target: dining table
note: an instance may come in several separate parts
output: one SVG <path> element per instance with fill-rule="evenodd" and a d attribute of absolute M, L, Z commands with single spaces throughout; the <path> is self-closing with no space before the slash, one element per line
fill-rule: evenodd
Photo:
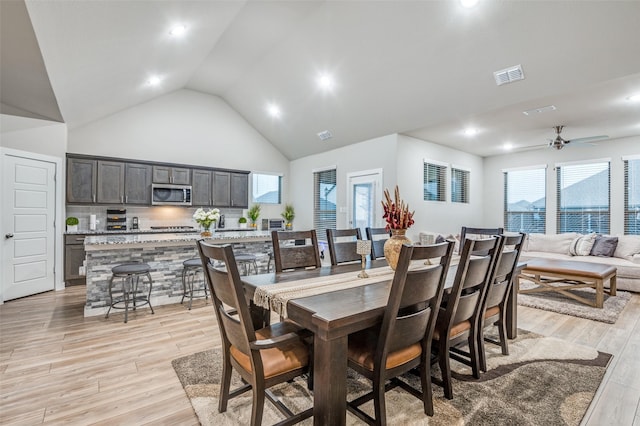
<path fill-rule="evenodd" d="M 314 336 L 313 351 L 314 384 L 313 391 L 314 404 L 313 411 L 314 425 L 346 425 L 346 391 L 348 335 L 373 326 L 381 322 L 388 299 L 393 273 L 384 259 L 366 261 L 366 269 L 371 276 L 364 285 L 357 285 L 361 268 L 360 262 L 285 272 L 242 276 L 242 280 L 251 309 L 254 326 L 259 327 L 269 323 L 271 312 L 265 303 L 256 303 L 254 298 L 276 285 L 297 289 L 305 283 L 333 282 L 328 286 L 329 291 L 311 295 L 291 298 L 286 301 L 286 309 L 278 313 L 312 332 Z M 512 286 L 507 309 L 507 335 L 511 340 L 517 336 L 517 289 Z M 453 264 L 447 273 L 445 291 L 453 286 L 458 264 Z M 345 288 L 335 289 L 341 286 L 336 279 L 337 275 L 343 279 Z M 526 265 L 518 264 L 518 270 L 522 269 Z M 377 273 L 376 268 L 387 268 Z"/>

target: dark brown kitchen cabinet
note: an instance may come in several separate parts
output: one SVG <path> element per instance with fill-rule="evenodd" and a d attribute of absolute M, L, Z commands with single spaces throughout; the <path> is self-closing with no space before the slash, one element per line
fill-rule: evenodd
<path fill-rule="evenodd" d="M 189 168 L 185 168 L 168 166 L 157 166 L 153 165 L 153 183 L 183 184 L 187 185 L 191 183 L 191 171 Z"/>
<path fill-rule="evenodd" d="M 81 274 L 80 268 L 83 266 L 85 258 L 84 240 L 86 236 L 85 234 L 70 234 L 65 236 L 64 276 L 64 279 L 67 284 L 72 285 L 85 284 L 85 277 L 84 273 Z"/>
<path fill-rule="evenodd" d="M 238 173 L 230 173 L 230 206 L 233 207 L 244 208 L 248 207 L 248 174 Z"/>
<path fill-rule="evenodd" d="M 125 169 L 125 163 L 112 161 L 104 161 L 98 160 L 97 193 L 97 203 L 102 203 L 115 204 L 124 203 L 124 191 Z"/>
<path fill-rule="evenodd" d="M 152 168 L 150 165 L 135 163 L 126 163 L 125 170 L 124 193 L 124 200 L 125 204 L 130 204 L 151 205 L 151 192 Z"/>
<path fill-rule="evenodd" d="M 222 171 L 215 171 L 213 174 L 213 205 L 216 207 L 226 207 L 230 206 L 230 173 Z"/>
<path fill-rule="evenodd" d="M 67 158 L 67 165 L 66 197 L 68 203 L 96 203 L 97 160 L 81 158 Z"/>
<path fill-rule="evenodd" d="M 213 204 L 212 177 L 213 173 L 211 170 L 193 169 L 192 172 L 192 206 L 210 206 Z"/>

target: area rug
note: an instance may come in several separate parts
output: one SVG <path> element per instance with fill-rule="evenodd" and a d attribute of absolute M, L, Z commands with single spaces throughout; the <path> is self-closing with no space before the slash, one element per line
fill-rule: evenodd
<path fill-rule="evenodd" d="M 452 361 L 454 400 L 445 399 L 440 387 L 434 385 L 434 417 L 426 416 L 418 399 L 397 388 L 386 393 L 387 424 L 397 425 L 579 425 L 600 384 L 612 356 L 591 348 L 525 331 L 519 330 L 518 339 L 509 342 L 510 356 L 502 356 L 498 347 L 488 344 L 488 371 L 478 380 L 472 379 L 468 367 Z M 219 383 L 221 372 L 221 350 L 216 349 L 175 359 L 172 363 L 201 424 L 207 426 L 248 425 L 251 411 L 251 391 L 230 400 L 227 412 L 218 414 Z M 306 388 L 306 380 L 300 379 L 272 388 L 285 404 L 295 412 L 312 406 L 312 397 Z M 353 399 L 370 389 L 369 381 L 348 369 L 348 400 Z M 267 401 L 265 405 L 263 424 L 272 424 L 282 420 L 281 414 Z M 347 413 L 347 425 L 360 425 L 362 421 Z M 419 378 L 409 374 L 404 378 L 419 389 Z M 231 387 L 240 385 L 240 377 L 234 372 Z M 371 413 L 373 404 L 369 402 L 362 407 Z M 300 424 L 311 425 L 313 419 L 308 419 Z M 439 377 L 439 371 L 436 367 L 432 374 Z"/>
<path fill-rule="evenodd" d="M 604 303 L 602 309 L 589 306 L 578 301 L 553 291 L 527 294 L 518 294 L 518 304 L 524 306 L 555 312 L 611 324 L 615 323 L 628 302 L 631 298 L 631 293 L 617 290 L 616 296 L 609 296 L 607 292 L 604 293 Z M 586 299 L 595 301 L 595 290 L 590 288 L 571 290 L 571 292 Z M 521 289 L 527 289 L 536 287 L 536 284 L 530 281 L 523 281 L 519 284 Z"/>

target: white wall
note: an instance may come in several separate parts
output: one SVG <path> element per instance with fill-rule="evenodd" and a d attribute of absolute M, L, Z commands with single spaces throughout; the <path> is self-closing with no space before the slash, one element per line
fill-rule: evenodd
<path fill-rule="evenodd" d="M 459 234 L 461 226 L 493 226 L 497 224 L 483 220 L 483 200 L 485 195 L 484 190 L 483 162 L 481 157 L 404 135 L 398 135 L 398 146 L 397 163 L 398 177 L 397 182 L 399 186 L 401 196 L 415 212 L 415 225 L 409 229 L 407 236 L 413 241 L 418 241 L 418 234 L 422 231 L 452 234 Z M 449 170 L 452 165 L 470 171 L 470 195 L 468 204 L 450 202 L 450 188 L 447 184 L 447 202 L 423 201 L 423 182 L 424 160 L 429 160 L 449 165 Z"/>
<path fill-rule="evenodd" d="M 598 142 L 596 146 L 585 145 L 569 146 L 559 151 L 546 148 L 519 153 L 484 158 L 484 171 L 485 193 L 484 213 L 485 223 L 488 227 L 492 223 L 503 223 L 503 208 L 504 204 L 503 185 L 503 169 L 508 169 L 536 165 L 547 165 L 547 204 L 546 229 L 547 233 L 556 233 L 556 175 L 554 167 L 557 163 L 611 158 L 611 234 L 623 233 L 624 219 L 624 197 L 623 156 L 640 154 L 640 137 L 635 137 Z"/>
<path fill-rule="evenodd" d="M 313 229 L 313 205 L 314 201 L 313 172 L 315 170 L 336 166 L 337 194 L 337 228 L 347 228 L 347 216 L 346 212 L 347 198 L 346 190 L 347 186 L 347 174 L 355 172 L 380 168 L 383 169 L 383 187 L 389 187 L 395 185 L 396 177 L 396 167 L 397 135 L 394 134 L 362 142 L 295 160 L 290 163 L 290 201 L 296 209 L 295 229 Z"/>
<path fill-rule="evenodd" d="M 61 158 L 65 157 L 67 145 L 67 127 L 65 123 L 61 123 L 44 120 L 0 114 L 0 146 L 19 150 Z"/>
<path fill-rule="evenodd" d="M 221 98 L 185 89 L 176 91 L 78 128 L 69 131 L 68 151 L 74 153 L 186 164 L 254 171 L 282 173 L 284 177 L 283 200 L 287 201 L 289 163 L 287 158 L 249 124 Z M 262 217 L 279 217 L 282 206 L 265 206 Z"/>

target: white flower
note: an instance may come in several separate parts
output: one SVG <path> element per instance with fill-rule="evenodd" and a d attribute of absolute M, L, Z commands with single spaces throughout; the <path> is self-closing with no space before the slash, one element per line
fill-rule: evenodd
<path fill-rule="evenodd" d="M 208 227 L 214 222 L 218 221 L 220 217 L 220 210 L 216 208 L 206 211 L 202 208 L 198 208 L 193 215 L 194 220 L 201 225 Z"/>

